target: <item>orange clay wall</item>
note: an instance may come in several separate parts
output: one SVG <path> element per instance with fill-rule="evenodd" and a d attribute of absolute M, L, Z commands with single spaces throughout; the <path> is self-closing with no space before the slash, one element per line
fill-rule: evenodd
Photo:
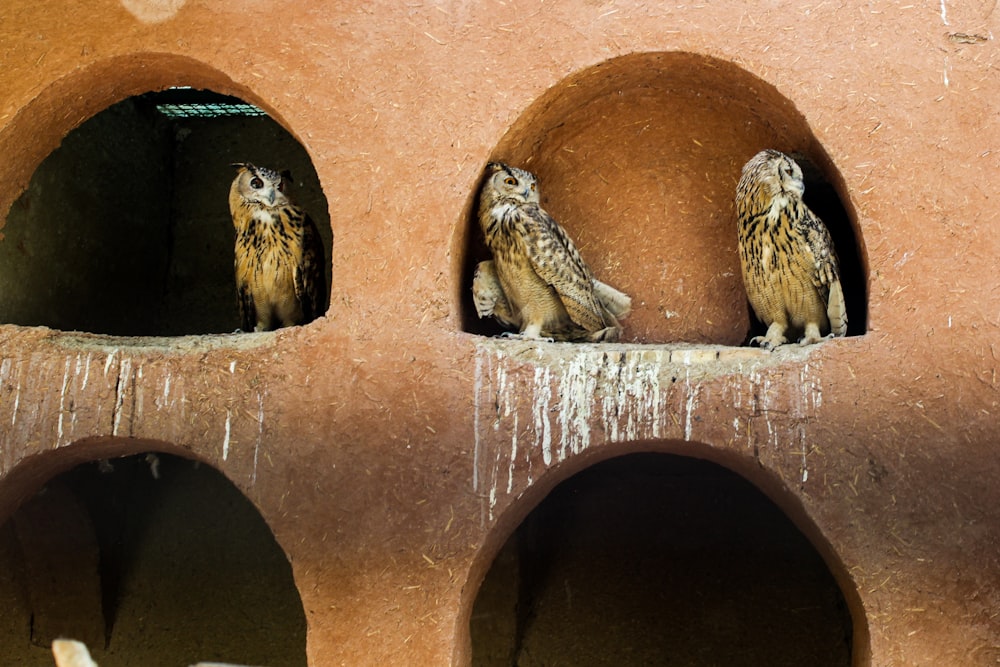
<path fill-rule="evenodd" d="M 123 338 L 0 325 L 0 518 L 6 518 L 48 479 L 82 461 L 156 449 L 208 462 L 224 473 L 256 505 L 289 559 L 307 616 L 309 664 L 466 665 L 470 661 L 469 615 L 481 580 L 507 537 L 557 483 L 599 461 L 637 450 L 676 453 L 721 462 L 766 492 L 814 543 L 839 582 L 853 616 L 855 665 L 988 665 L 1000 660 L 1000 465 L 996 366 L 1000 352 L 1000 284 L 994 264 L 1000 249 L 1000 80 L 995 3 L 748 3 L 510 2 L 366 3 L 163 0 L 5 0 L 0 10 L 0 207 L 6 213 L 41 162 L 75 126 L 125 97 L 180 84 L 235 95 L 264 109 L 305 146 L 326 195 L 334 240 L 330 311 L 309 326 L 266 334 Z M 807 349 L 783 348 L 772 354 L 738 347 L 750 326 L 738 272 L 731 196 L 743 162 L 764 146 L 802 153 L 815 165 L 836 201 L 851 286 L 851 336 Z M 545 206 L 564 222 L 599 277 L 633 295 L 634 309 L 621 344 L 576 346 L 491 339 L 470 308 L 471 268 L 484 252 L 472 216 L 475 188 L 489 159 L 503 159 L 538 171 Z"/>

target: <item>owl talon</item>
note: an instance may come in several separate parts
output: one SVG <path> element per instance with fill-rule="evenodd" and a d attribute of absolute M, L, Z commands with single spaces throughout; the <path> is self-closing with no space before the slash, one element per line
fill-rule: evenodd
<path fill-rule="evenodd" d="M 533 335 L 526 335 L 522 333 L 517 333 L 508 331 L 501 333 L 496 337 L 500 338 L 544 342 L 554 342 L 554 338 L 550 337 L 545 337 Z"/>
<path fill-rule="evenodd" d="M 832 333 L 822 337 L 818 324 L 813 323 L 806 324 L 804 336 L 799 341 L 799 345 L 804 346 L 821 342 L 833 337 Z"/>
<path fill-rule="evenodd" d="M 612 327 L 608 327 L 599 331 L 589 334 L 586 338 L 587 341 L 596 343 L 603 342 L 617 342 L 620 338 L 622 331 L 621 327 L 614 326 Z"/>
<path fill-rule="evenodd" d="M 822 342 L 833 339 L 837 336 L 832 333 L 822 336 L 805 336 L 797 342 L 801 346 L 805 346 Z"/>

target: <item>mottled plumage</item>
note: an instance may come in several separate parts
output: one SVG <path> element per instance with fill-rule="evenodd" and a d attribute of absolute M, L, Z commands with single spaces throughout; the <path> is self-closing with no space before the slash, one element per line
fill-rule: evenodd
<path fill-rule="evenodd" d="M 566 232 L 540 205 L 536 177 L 529 172 L 500 163 L 489 163 L 481 191 L 478 218 L 493 260 L 479 263 L 473 282 L 473 295 L 479 317 L 493 315 L 503 326 L 520 331 L 520 337 L 576 341 L 616 341 L 622 330 L 618 320 L 625 317 L 631 308 L 628 296 L 595 279 Z"/>
<path fill-rule="evenodd" d="M 311 217 L 291 202 L 285 191 L 291 176 L 247 163 L 233 164 L 240 169 L 231 186 L 229 203 L 236 234 L 235 249 L 235 272 L 242 331 L 265 331 L 287 326 L 306 324 L 325 312 L 327 300 L 324 251 L 320 235 Z"/>
<path fill-rule="evenodd" d="M 847 331 L 847 316 L 836 253 L 828 230 L 823 223 L 803 202 L 804 186 L 800 166 L 786 154 L 773 150 L 763 150 L 745 164 L 737 187 L 736 204 L 739 226 L 739 249 L 744 282 L 750 303 L 756 315 L 768 328 L 766 335 L 753 338 L 750 342 L 770 349 L 786 343 L 790 334 L 801 335 L 800 344 L 816 343 L 825 337 L 844 336 Z"/>
<path fill-rule="evenodd" d="M 497 276 L 494 260 L 479 262 L 475 270 L 473 284 L 473 296 L 478 316 L 482 318 L 492 316 L 501 324 L 507 328 L 520 330 L 522 325 L 520 313 L 511 308 Z M 630 312 L 631 300 L 627 295 L 600 281 L 593 279 L 593 290 L 598 303 L 618 319 L 623 319 Z"/>

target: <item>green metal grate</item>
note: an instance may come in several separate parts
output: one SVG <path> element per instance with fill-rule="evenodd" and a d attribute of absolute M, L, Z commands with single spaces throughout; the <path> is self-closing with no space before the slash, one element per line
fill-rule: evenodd
<path fill-rule="evenodd" d="M 236 97 L 223 95 L 205 90 L 198 90 L 188 87 L 174 87 L 163 91 L 147 93 L 141 96 L 143 100 L 154 106 L 157 112 L 171 119 L 186 118 L 209 118 L 243 116 L 247 117 L 268 116 L 265 111 Z"/>
<path fill-rule="evenodd" d="M 229 116 L 267 116 L 266 112 L 253 105 L 242 103 L 165 103 L 156 105 L 157 111 L 169 118 L 209 118 Z"/>

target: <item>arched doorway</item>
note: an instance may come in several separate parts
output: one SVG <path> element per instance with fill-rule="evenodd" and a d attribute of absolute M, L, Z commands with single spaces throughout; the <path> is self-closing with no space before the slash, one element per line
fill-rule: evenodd
<path fill-rule="evenodd" d="M 597 278 L 631 295 L 633 308 L 625 324 L 625 342 L 739 345 L 760 328 L 748 311 L 737 253 L 734 199 L 742 165 L 762 148 L 774 148 L 794 155 L 804 170 L 805 200 L 829 227 L 841 262 L 850 325 L 848 335 L 863 335 L 867 328 L 867 263 L 863 241 L 842 177 L 804 117 L 779 89 L 732 62 L 689 52 L 641 52 L 614 58 L 569 75 L 546 91 L 514 121 L 488 157 L 532 171 L 538 176 L 541 205 L 564 226 Z M 473 193 L 466 208 L 468 219 L 459 225 L 460 268 L 459 297 L 463 306 L 462 330 L 483 335 L 497 334 L 501 328 L 491 319 L 478 320 L 470 291 L 475 264 L 489 257 L 476 219 L 477 193 Z"/>
<path fill-rule="evenodd" d="M 31 174 L 24 190 L 12 189 L 10 207 L 0 206 L 0 281 L 8 286 L 0 296 L 0 323 L 123 336 L 169 336 L 232 332 L 240 326 L 233 267 L 234 235 L 228 204 L 229 187 L 237 171 L 230 164 L 245 161 L 291 173 L 293 181 L 288 195 L 314 219 L 322 237 L 329 285 L 332 233 L 327 202 L 309 152 L 289 127 L 250 92 L 202 63 L 174 56 L 144 55 L 97 64 L 46 89 L 18 118 L 11 158 Z M 35 164 L 29 161 L 38 153 L 45 157 Z M 84 119 L 70 125 L 67 117 Z"/>
<path fill-rule="evenodd" d="M 479 590 L 471 616 L 473 666 L 504 665 L 743 665 L 845 667 L 852 665 L 852 619 L 841 590 L 820 554 L 780 509 L 746 479 L 715 463 L 677 455 L 643 453 L 627 455 L 599 463 L 562 482 L 530 513 L 498 553 Z"/>
<path fill-rule="evenodd" d="M 229 480 L 211 466 L 170 454 L 152 452 L 80 464 L 49 479 L 33 497 L 24 502 L 0 528 L 0 599 L 6 612 L 0 616 L 0 639 L 6 664 L 50 666 L 53 660 L 47 647 L 53 638 L 63 635 L 85 641 L 101 666 L 135 665 L 172 667 L 206 661 L 296 667 L 306 666 L 306 620 L 289 561 L 256 508 Z"/>

